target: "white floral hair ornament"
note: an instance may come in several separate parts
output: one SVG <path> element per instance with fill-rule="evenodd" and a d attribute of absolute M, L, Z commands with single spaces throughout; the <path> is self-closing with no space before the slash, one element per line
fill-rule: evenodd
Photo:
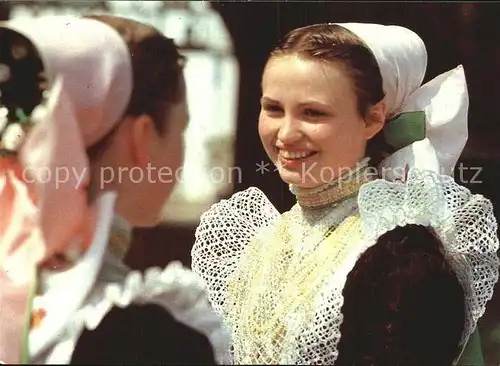
<path fill-rule="evenodd" d="M 21 109 L 18 109 L 18 121 L 10 123 L 6 122 L 4 127 L 0 128 L 1 134 L 1 139 L 0 144 L 3 149 L 17 153 L 25 141 L 27 134 L 34 125 L 42 121 L 47 114 L 46 99 L 45 97 L 42 102 L 34 109 L 31 115 L 28 118 Z M 48 96 L 49 92 L 45 95 Z"/>
<path fill-rule="evenodd" d="M 6 126 L 5 130 L 2 135 L 2 148 L 11 151 L 17 151 L 20 146 L 21 146 L 23 142 L 25 137 L 25 133 L 20 123 L 13 123 Z"/>
<path fill-rule="evenodd" d="M 490 200 L 478 194 L 473 194 L 467 189 L 457 184 L 451 177 L 433 172 L 410 169 L 406 182 L 391 182 L 381 179 L 370 182 L 361 187 L 358 197 L 358 206 L 364 233 L 370 242 L 374 244 L 381 235 L 397 227 L 412 224 L 430 227 L 442 243 L 442 248 L 447 259 L 454 270 L 464 290 L 466 309 L 466 317 L 461 344 L 465 344 L 475 329 L 478 320 L 485 312 L 486 303 L 491 299 L 495 284 L 498 280 L 500 263 L 497 253 L 499 242 L 497 234 L 497 223 Z"/>

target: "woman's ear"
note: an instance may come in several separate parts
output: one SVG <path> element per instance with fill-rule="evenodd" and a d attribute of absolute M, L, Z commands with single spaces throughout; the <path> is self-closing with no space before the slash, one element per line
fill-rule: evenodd
<path fill-rule="evenodd" d="M 138 117 L 134 117 L 131 121 L 131 149 L 135 165 L 140 166 L 146 166 L 151 160 L 151 146 L 150 146 L 156 132 L 154 122 L 150 116 L 146 115 L 142 115 Z"/>
<path fill-rule="evenodd" d="M 383 129 L 386 121 L 387 113 L 386 105 L 383 100 L 370 107 L 367 113 L 365 120 L 365 139 L 368 140 L 370 139 Z"/>

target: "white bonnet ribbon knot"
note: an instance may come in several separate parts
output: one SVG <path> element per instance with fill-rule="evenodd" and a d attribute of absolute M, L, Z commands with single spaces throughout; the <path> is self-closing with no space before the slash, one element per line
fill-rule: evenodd
<path fill-rule="evenodd" d="M 423 111 L 425 118 L 425 137 L 401 148 L 381 162 L 379 168 L 383 173 L 384 179 L 395 180 L 401 179 L 406 166 L 423 170 L 430 170 L 441 174 L 452 175 L 455 165 L 460 156 L 468 138 L 467 118 L 469 99 L 464 71 L 461 65 L 456 68 L 444 73 L 422 86 L 409 96 L 403 107 L 403 114 L 415 111 Z M 391 130 L 390 121 L 384 129 Z"/>

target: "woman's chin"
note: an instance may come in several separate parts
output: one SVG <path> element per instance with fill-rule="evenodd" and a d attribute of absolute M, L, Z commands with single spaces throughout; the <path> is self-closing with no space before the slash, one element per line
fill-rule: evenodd
<path fill-rule="evenodd" d="M 313 188 L 323 184 L 320 182 L 311 177 L 303 177 L 298 171 L 294 171 L 281 168 L 279 172 L 281 178 L 285 183 L 290 184 L 297 187 L 304 188 Z"/>

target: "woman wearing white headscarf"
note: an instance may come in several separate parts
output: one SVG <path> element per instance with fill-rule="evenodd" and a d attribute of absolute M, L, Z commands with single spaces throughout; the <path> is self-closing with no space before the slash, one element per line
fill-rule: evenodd
<path fill-rule="evenodd" d="M 467 140 L 468 96 L 464 72 L 460 66 L 439 76 L 422 86 L 427 64 L 426 46 L 415 33 L 404 27 L 350 23 L 314 25 L 292 30 L 270 56 L 263 74 L 259 132 L 264 148 L 297 199 L 297 203 L 290 211 L 280 214 L 259 189 L 251 188 L 215 205 L 202 217 L 193 249 L 193 269 L 204 278 L 212 305 L 225 319 L 232 331 L 234 363 L 241 364 L 450 365 L 458 359 L 484 311 L 498 278 L 497 225 L 490 201 L 456 184 L 450 176 Z"/>
<path fill-rule="evenodd" d="M 176 262 L 163 269 L 151 268 L 143 275 L 126 267 L 121 260 L 130 242 L 130 227 L 156 225 L 160 210 L 176 182 L 163 182 L 159 169 L 179 169 L 182 159 L 182 134 L 188 119 L 182 59 L 174 43 L 151 27 L 126 19 L 100 16 L 91 18 L 51 17 L 10 21 L 0 24 L 0 102 L 2 110 L 0 172 L 0 360 L 4 363 L 69 363 L 81 333 L 86 329 L 100 338 L 93 350 L 101 359 L 92 360 L 89 354 L 76 353 L 73 362 L 132 363 L 197 363 L 222 362 L 228 339 L 219 319 L 209 308 L 200 278 Z M 133 323 L 116 324 L 115 334 L 124 342 L 117 347 L 112 338 L 114 333 L 100 332 L 99 324 L 114 306 L 123 307 L 145 305 L 144 311 L 154 312 L 151 306 L 162 309 L 173 332 L 148 333 Z M 210 349 L 209 353 L 197 354 L 190 348 Z M 161 343 L 147 341 L 163 336 Z M 161 345 L 152 351 L 151 344 Z"/>

